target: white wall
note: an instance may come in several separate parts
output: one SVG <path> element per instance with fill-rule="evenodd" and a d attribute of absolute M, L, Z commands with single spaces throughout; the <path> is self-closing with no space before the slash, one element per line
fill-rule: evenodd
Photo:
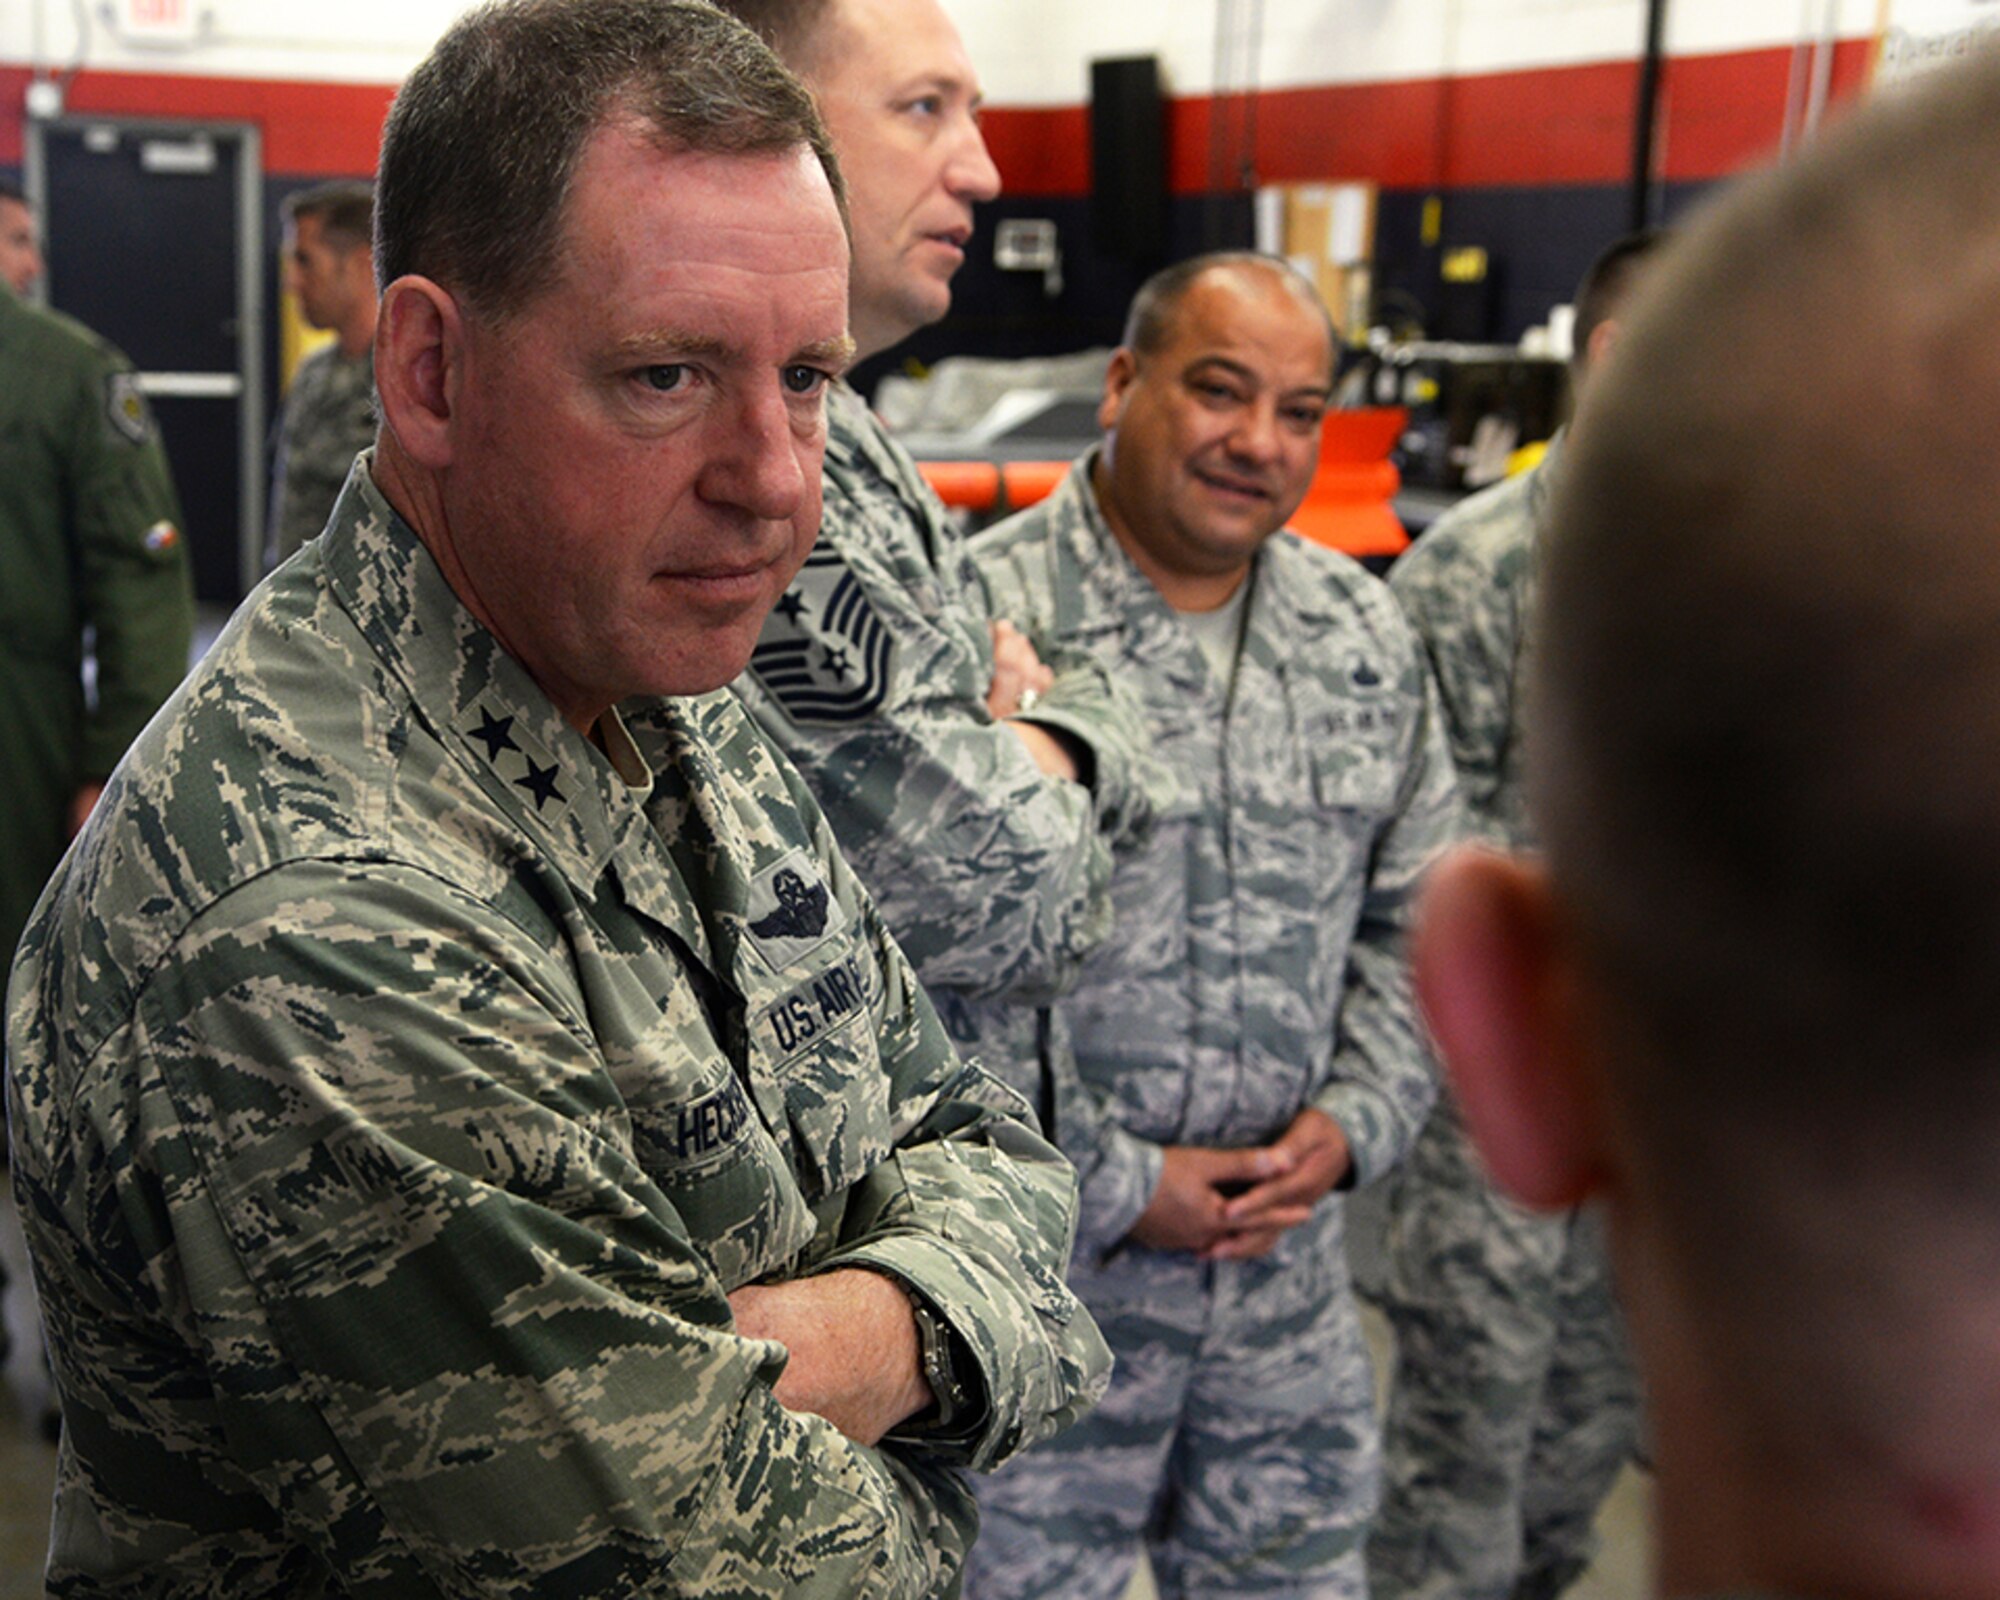
<path fill-rule="evenodd" d="M 181 51 L 135 45 L 114 22 L 132 0 L 8 0 L 0 5 L 0 62 L 67 66 L 81 49 L 88 66 L 201 75 L 383 83 L 399 79 L 461 7 L 461 0 L 189 0 L 202 24 L 200 42 Z M 1645 0 L 1263 0 L 1263 48 L 1255 77 L 1263 87 L 1419 78 L 1631 58 L 1642 46 Z M 989 99 L 1006 106 L 1075 104 L 1087 99 L 1088 61 L 1102 55 L 1159 54 L 1174 94 L 1204 94 L 1216 85 L 1217 14 L 1249 11 L 1226 0 L 947 0 L 986 79 Z M 1869 34 L 1876 23 L 1877 0 L 1672 0 L 1668 48 L 1679 55 L 1786 45 L 1818 35 L 1828 19 L 1842 36 Z M 1960 5 L 1967 0 L 1897 0 L 1897 10 Z M 82 38 L 75 19 L 81 9 L 98 18 Z M 1232 87 L 1244 80 L 1240 63 L 1227 72 Z"/>
<path fill-rule="evenodd" d="M 1634 58 L 1644 46 L 1645 0 L 1264 0 L 1262 49 L 1256 77 L 1261 87 L 1414 79 Z M 1216 83 L 1218 14 L 1248 12 L 1223 0 L 948 0 L 996 105 L 1072 104 L 1087 98 L 1087 62 L 1102 55 L 1159 54 L 1174 94 L 1206 94 Z M 1869 34 L 1876 24 L 1877 0 L 1671 0 L 1667 49 L 1678 55 L 1788 46 L 1815 37 L 1829 25 L 1843 37 Z M 1240 66 L 1229 73 L 1231 87 L 1242 83 Z"/>
<path fill-rule="evenodd" d="M 68 66 L 81 54 L 87 66 L 146 72 L 333 82 L 393 83 L 403 76 L 465 4 L 465 0 L 192 0 L 203 37 L 189 49 L 127 43 L 114 19 L 129 8 L 127 0 L 0 0 L 0 59 L 14 64 Z M 93 19 L 85 32 L 78 31 L 77 14 L 86 10 Z"/>

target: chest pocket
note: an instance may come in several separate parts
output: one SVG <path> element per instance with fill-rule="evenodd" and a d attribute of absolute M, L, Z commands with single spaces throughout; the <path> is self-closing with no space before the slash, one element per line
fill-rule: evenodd
<path fill-rule="evenodd" d="M 1395 804 L 1398 775 L 1394 761 L 1386 752 L 1357 740 L 1343 745 L 1322 745 L 1311 754 L 1311 774 L 1315 804 L 1330 819 L 1341 813 L 1357 813 L 1379 821 L 1386 817 Z"/>
<path fill-rule="evenodd" d="M 685 1221 L 690 1236 L 726 1287 L 734 1287 L 789 1259 L 812 1234 L 812 1217 L 789 1179 L 780 1146 L 765 1125 L 743 1081 L 691 995 L 683 988 L 670 994 L 657 1027 L 626 1050 L 608 1052 L 613 1073 L 625 1090 L 634 1157 Z"/>
<path fill-rule="evenodd" d="M 1331 858 L 1322 869 L 1340 877 L 1352 872 L 1365 876 L 1376 838 L 1392 819 L 1398 796 L 1402 735 L 1393 713 L 1344 708 L 1323 720 L 1307 757 L 1312 795 L 1322 825 L 1314 833 Z"/>
<path fill-rule="evenodd" d="M 815 1203 L 851 1187 L 886 1158 L 892 1146 L 889 1086 L 880 1058 L 873 1018 L 881 981 L 872 956 L 863 945 L 846 946 L 806 975 L 791 967 L 784 976 L 792 980 L 750 1008 L 750 1070 L 778 1090 L 793 1143 L 792 1158 L 802 1193 Z"/>

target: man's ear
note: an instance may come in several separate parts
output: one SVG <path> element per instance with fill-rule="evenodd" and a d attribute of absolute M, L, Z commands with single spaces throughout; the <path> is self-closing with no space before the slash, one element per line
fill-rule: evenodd
<path fill-rule="evenodd" d="M 383 418 L 403 451 L 416 463 L 434 472 L 450 465 L 455 404 L 465 354 L 466 326 L 454 297 L 432 280 L 408 274 L 389 285 L 382 298 L 375 343 L 375 380 Z"/>
<path fill-rule="evenodd" d="M 1572 955 L 1561 942 L 1550 884 L 1541 865 L 1472 847 L 1455 851 L 1432 868 L 1423 896 L 1413 950 L 1418 994 L 1474 1141 L 1499 1185 L 1526 1205 L 1551 1208 L 1573 1207 L 1603 1186 L 1608 1151 L 1579 1009 L 1580 992 Z"/>
<path fill-rule="evenodd" d="M 1123 400 L 1136 375 L 1136 359 L 1130 348 L 1121 346 L 1112 354 L 1106 375 L 1104 389 L 1096 419 L 1100 431 L 1107 432 L 1116 427 L 1123 405 Z"/>
<path fill-rule="evenodd" d="M 1602 368 L 1621 336 L 1620 320 L 1613 318 L 1603 318 L 1593 328 L 1586 344 L 1586 369 L 1594 374 Z"/>

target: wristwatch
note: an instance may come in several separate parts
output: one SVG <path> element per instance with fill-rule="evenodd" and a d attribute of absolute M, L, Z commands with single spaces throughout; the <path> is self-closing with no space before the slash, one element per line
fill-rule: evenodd
<path fill-rule="evenodd" d="M 954 1351 L 957 1335 L 922 1295 L 908 1290 L 918 1342 L 922 1374 L 936 1401 L 937 1413 L 930 1425 L 940 1429 L 948 1428 L 968 1409 L 971 1394 L 960 1372 Z"/>

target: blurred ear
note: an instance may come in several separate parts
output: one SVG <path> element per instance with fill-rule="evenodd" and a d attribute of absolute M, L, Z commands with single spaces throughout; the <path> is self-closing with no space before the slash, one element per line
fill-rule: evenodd
<path fill-rule="evenodd" d="M 1597 323 L 1587 340 L 1586 357 L 1586 368 L 1594 374 L 1600 371 L 1621 336 L 1620 322 L 1615 318 L 1604 318 Z"/>
<path fill-rule="evenodd" d="M 419 465 L 434 471 L 450 465 L 454 403 L 465 352 L 465 323 L 454 298 L 439 285 L 421 276 L 407 275 L 390 284 L 383 295 L 375 342 L 375 380 L 384 420 L 404 452 Z"/>
<path fill-rule="evenodd" d="M 1104 390 L 1096 420 L 1101 431 L 1108 431 L 1116 426 L 1122 411 L 1125 396 L 1136 376 L 1136 359 L 1129 348 L 1121 346 L 1113 353 L 1106 374 Z"/>
<path fill-rule="evenodd" d="M 1551 888 L 1541 865 L 1467 847 L 1444 858 L 1431 871 L 1423 897 L 1413 952 L 1418 994 L 1470 1131 L 1497 1184 L 1526 1205 L 1550 1208 L 1572 1207 L 1602 1187 L 1607 1153 L 1579 1015 L 1578 973 L 1559 939 Z"/>

